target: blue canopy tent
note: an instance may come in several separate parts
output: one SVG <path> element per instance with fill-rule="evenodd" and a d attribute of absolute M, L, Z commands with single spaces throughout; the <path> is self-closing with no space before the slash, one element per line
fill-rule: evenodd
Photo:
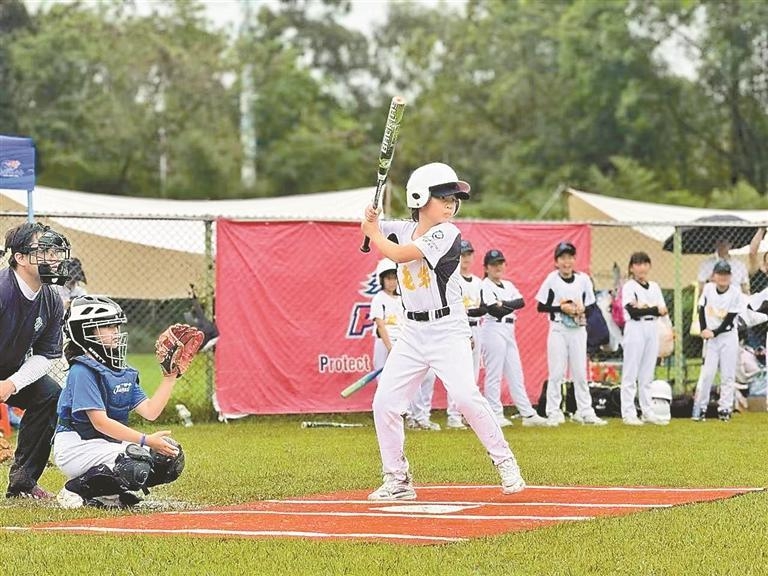
<path fill-rule="evenodd" d="M 34 219 L 33 202 L 32 194 L 35 186 L 35 149 L 33 140 L 29 138 L 4 136 L 0 134 L 0 189 L 19 189 L 27 191 L 27 207 L 28 219 L 31 223 Z"/>

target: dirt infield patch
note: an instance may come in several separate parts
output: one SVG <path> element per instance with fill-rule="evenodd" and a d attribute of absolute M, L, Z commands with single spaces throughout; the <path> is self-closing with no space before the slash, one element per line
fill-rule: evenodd
<path fill-rule="evenodd" d="M 98 533 L 214 536 L 218 537 L 340 539 L 417 544 L 436 544 L 462 541 L 472 538 L 540 528 L 563 522 L 585 521 L 602 516 L 615 516 L 697 502 L 713 501 L 762 490 L 758 488 L 669 488 L 635 487 L 533 486 L 518 494 L 503 495 L 498 486 L 426 485 L 417 487 L 418 499 L 413 501 L 389 502 L 373 502 L 366 499 L 367 492 L 359 491 L 333 493 L 293 499 L 260 501 L 230 507 L 187 510 L 41 524 L 22 528 L 5 528 L 19 530 L 62 531 L 73 533 Z"/>

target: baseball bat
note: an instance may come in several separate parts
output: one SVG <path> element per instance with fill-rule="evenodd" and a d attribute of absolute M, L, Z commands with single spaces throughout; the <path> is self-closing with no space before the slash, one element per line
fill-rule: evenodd
<path fill-rule="evenodd" d="M 301 428 L 315 428 L 324 427 L 347 428 L 352 428 L 363 427 L 364 425 L 360 423 L 344 423 L 325 421 L 303 421 L 301 424 Z"/>
<path fill-rule="evenodd" d="M 355 392 L 359 390 L 376 378 L 381 372 L 384 368 L 379 368 L 365 375 L 346 388 L 341 392 L 341 396 L 345 399 Z"/>
<path fill-rule="evenodd" d="M 399 134 L 400 125 L 402 120 L 406 104 L 404 99 L 398 95 L 392 98 L 388 114 L 378 160 L 377 183 L 372 203 L 374 209 L 378 208 L 380 200 L 392 161 L 396 142 Z M 370 252 L 370 238 L 365 237 L 362 245 L 359 250 L 364 253 Z"/>

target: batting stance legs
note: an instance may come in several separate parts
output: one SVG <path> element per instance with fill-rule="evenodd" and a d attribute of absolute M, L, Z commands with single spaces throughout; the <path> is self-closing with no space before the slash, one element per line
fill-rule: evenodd
<path fill-rule="evenodd" d="M 408 475 L 409 465 L 404 453 L 404 432 L 402 416 L 408 406 L 408 399 L 414 394 L 430 367 L 436 373 L 489 454 L 495 465 L 514 458 L 493 413 L 475 383 L 471 360 L 472 352 L 469 337 L 469 326 L 462 330 L 461 325 L 448 326 L 466 319 L 449 316 L 413 330 L 413 321 L 407 322 L 397 345 L 392 351 L 383 370 L 373 402 L 374 418 L 384 472 L 401 478 Z"/>

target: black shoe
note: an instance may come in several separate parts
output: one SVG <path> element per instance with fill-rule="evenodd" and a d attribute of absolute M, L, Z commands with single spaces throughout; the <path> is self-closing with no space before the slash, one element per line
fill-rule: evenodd
<path fill-rule="evenodd" d="M 726 422 L 730 421 L 732 415 L 731 411 L 725 410 L 721 410 L 719 411 L 718 412 L 718 417 L 720 421 Z"/>

